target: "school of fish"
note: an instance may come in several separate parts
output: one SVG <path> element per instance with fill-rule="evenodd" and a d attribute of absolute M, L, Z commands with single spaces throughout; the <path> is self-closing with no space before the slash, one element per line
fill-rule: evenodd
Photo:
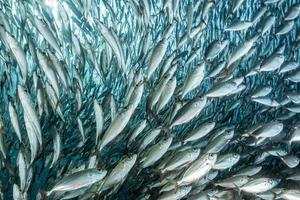
<path fill-rule="evenodd" d="M 85 0 L 0 0 L 0 199 L 17 200 L 67 199 L 144 200 L 237 200 L 272 199 L 300 200 L 300 66 L 300 0 Z"/>

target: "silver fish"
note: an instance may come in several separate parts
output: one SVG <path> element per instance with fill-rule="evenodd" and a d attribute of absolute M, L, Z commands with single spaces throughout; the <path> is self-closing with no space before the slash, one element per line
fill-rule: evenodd
<path fill-rule="evenodd" d="M 105 177 L 107 172 L 104 170 L 100 171 L 96 169 L 87 169 L 68 175 L 70 176 L 65 177 L 54 186 L 51 190 L 47 192 L 47 196 L 49 196 L 54 192 L 64 192 L 79 189 L 90 185 L 101 180 Z"/>

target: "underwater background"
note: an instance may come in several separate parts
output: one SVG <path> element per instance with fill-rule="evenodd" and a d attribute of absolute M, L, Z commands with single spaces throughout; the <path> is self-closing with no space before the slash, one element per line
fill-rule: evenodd
<path fill-rule="evenodd" d="M 299 121 L 300 105 L 299 83 L 300 79 L 300 0 L 81 0 L 0 0 L 0 195 L 0 199 L 28 200 L 53 199 L 171 199 L 209 199 L 213 200 L 240 199 L 300 199 L 300 175 L 299 160 L 300 125 Z"/>

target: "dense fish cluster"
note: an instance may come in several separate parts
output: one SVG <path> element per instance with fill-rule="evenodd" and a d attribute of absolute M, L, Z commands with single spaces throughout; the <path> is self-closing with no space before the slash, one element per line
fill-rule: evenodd
<path fill-rule="evenodd" d="M 300 93 L 299 89 L 300 75 L 300 0 L 88 0 L 0 0 L 0 195 L 0 199 L 27 200 L 58 199 L 116 199 L 145 200 L 150 199 L 169 200 L 186 199 L 190 200 L 273 199 L 300 200 L 300 194 L 300 117 Z"/>

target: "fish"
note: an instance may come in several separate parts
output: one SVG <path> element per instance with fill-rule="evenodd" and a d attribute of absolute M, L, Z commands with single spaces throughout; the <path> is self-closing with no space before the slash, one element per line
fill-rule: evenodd
<path fill-rule="evenodd" d="M 215 127 L 216 123 L 214 122 L 207 122 L 192 130 L 190 132 L 185 138 L 184 141 L 184 143 L 193 142 L 191 141 L 196 141 L 205 136 L 212 131 Z"/>
<path fill-rule="evenodd" d="M 202 63 L 192 71 L 191 72 L 187 78 L 182 88 L 182 97 L 180 98 L 184 98 L 187 94 L 193 90 L 198 86 L 200 85 L 204 77 L 205 64 L 203 63 Z"/>
<path fill-rule="evenodd" d="M 17 136 L 20 141 L 21 143 L 22 141 L 21 131 L 20 127 L 17 113 L 12 103 L 10 101 L 9 103 L 9 107 L 8 107 L 10 119 L 15 132 Z"/>
<path fill-rule="evenodd" d="M 183 166 L 194 161 L 198 157 L 200 153 L 200 149 L 187 149 L 189 150 L 182 151 L 176 154 L 171 158 L 169 162 L 167 162 L 163 170 L 162 169 L 162 173 L 170 171 L 175 170 L 178 168 Z"/>
<path fill-rule="evenodd" d="M 160 96 L 156 105 L 157 109 L 156 108 L 157 112 L 159 112 L 168 104 L 172 97 L 175 91 L 177 85 L 177 81 L 176 77 L 172 77 L 165 86 Z"/>
<path fill-rule="evenodd" d="M 240 188 L 242 190 L 246 192 L 253 193 L 260 193 L 265 192 L 275 187 L 279 182 L 279 180 L 277 179 L 267 178 L 261 177 L 263 178 L 258 178 L 251 181 L 250 181 Z"/>
<path fill-rule="evenodd" d="M 88 170 L 84 170 L 77 172 L 76 172 L 65 177 L 54 186 L 51 190 L 47 192 L 47 196 L 50 196 L 52 193 L 57 192 L 64 192 L 79 189 L 90 185 L 101 180 L 105 177 L 107 173 L 106 170 L 98 171 L 100 170 L 94 169 L 86 169 Z"/>
<path fill-rule="evenodd" d="M 300 79 L 299 61 L 300 33 L 299 29 L 300 3 L 294 0 L 244 0 L 224 1 L 214 0 L 196 1 L 164 0 L 158 3 L 148 0 L 109 1 L 87 0 L 78 1 L 64 0 L 30 1 L 0 0 L 0 199 L 143 199 L 297 199 L 299 195 L 297 189 L 299 158 L 298 146 L 300 140 L 298 116 L 300 112 L 300 98 L 298 86 Z"/>
<path fill-rule="evenodd" d="M 25 190 L 27 175 L 27 167 L 28 163 L 27 165 L 24 155 L 21 150 L 20 152 L 19 150 L 18 159 L 18 163 L 20 182 L 20 190 L 23 191 Z"/>
<path fill-rule="evenodd" d="M 96 139 L 95 141 L 98 146 L 98 144 L 99 138 L 102 133 L 104 121 L 103 113 L 103 109 L 102 108 L 96 100 L 94 100 L 94 110 L 95 114 L 96 128 Z"/>
<path fill-rule="evenodd" d="M 273 137 L 280 133 L 283 129 L 283 124 L 279 122 L 271 122 L 267 124 L 266 124 L 262 127 L 255 131 L 252 135 L 253 136 L 256 138 L 263 137 Z"/>
<path fill-rule="evenodd" d="M 149 65 L 147 69 L 147 78 L 149 79 L 154 72 L 157 68 L 159 64 L 160 64 L 162 60 L 164 55 L 165 55 L 168 45 L 168 40 L 166 38 L 162 38 L 164 39 L 160 40 L 158 44 L 153 48 L 151 56 L 149 59 Z"/>
<path fill-rule="evenodd" d="M 281 198 L 284 199 L 298 199 L 299 197 L 299 190 L 293 189 L 288 189 L 290 190 L 285 190 L 277 196 Z"/>
<path fill-rule="evenodd" d="M 193 119 L 195 117 L 202 111 L 205 106 L 207 102 L 207 97 L 205 96 L 203 97 L 197 97 L 190 101 L 181 108 L 178 111 L 171 123 L 171 127 L 176 126 L 181 124 L 186 123 Z"/>
<path fill-rule="evenodd" d="M 54 48 L 56 52 L 57 52 L 60 57 L 64 56 L 63 55 L 58 43 L 57 42 L 54 35 L 51 30 L 50 30 L 48 26 L 43 19 L 41 19 L 37 17 L 36 17 L 34 18 L 33 19 L 33 24 L 35 27 L 41 34 L 44 38 L 49 44 L 53 48 Z"/>
<path fill-rule="evenodd" d="M 236 173 L 235 174 L 234 176 L 253 176 L 258 173 L 262 170 L 262 166 L 251 166 L 244 168 L 240 170 Z"/>
<path fill-rule="evenodd" d="M 133 112 L 133 107 L 134 106 L 130 105 L 129 106 L 119 113 L 117 115 L 112 122 L 110 126 L 105 132 L 100 143 L 99 148 L 100 151 L 120 133 L 125 127 L 130 119 L 131 116 Z"/>
<path fill-rule="evenodd" d="M 277 28 L 276 35 L 284 35 L 288 33 L 293 29 L 294 25 L 294 21 L 288 21 L 285 23 L 283 23 Z"/>
<path fill-rule="evenodd" d="M 275 54 L 270 57 L 269 57 L 264 60 L 263 61 L 260 67 L 260 71 L 264 72 L 268 71 L 272 71 L 278 69 L 283 64 L 284 60 L 285 59 L 283 55 L 277 54 Z"/>
<path fill-rule="evenodd" d="M 215 98 L 218 97 L 222 97 L 228 95 L 234 90 L 237 88 L 237 84 L 235 82 L 229 81 L 227 82 L 222 82 L 213 86 L 207 93 L 206 96 L 209 97 Z"/>
<path fill-rule="evenodd" d="M 232 153 L 228 153 L 230 154 L 220 155 L 218 158 L 214 166 L 213 165 L 213 169 L 219 170 L 223 170 L 229 168 L 230 168 L 238 162 L 240 158 L 240 155 L 235 153 L 234 154 Z"/>
<path fill-rule="evenodd" d="M 280 72 L 278 73 L 285 73 L 293 70 L 298 68 L 299 64 L 298 66 L 298 63 L 291 61 L 287 61 L 283 63 L 280 68 Z"/>
<path fill-rule="evenodd" d="M 238 176 L 233 176 L 228 178 L 215 183 L 215 185 L 227 188 L 237 188 L 241 187 L 250 181 L 250 178 L 248 176 L 242 175 L 236 175 Z"/>
<path fill-rule="evenodd" d="M 272 89 L 272 87 L 267 86 L 265 87 L 260 87 L 255 90 L 251 96 L 251 98 L 265 97 L 266 96 L 271 93 Z"/>
<path fill-rule="evenodd" d="M 209 61 L 212 60 L 218 56 L 222 51 L 223 50 L 229 45 L 230 41 L 228 40 L 218 41 L 220 40 L 216 40 L 212 42 L 211 42 L 207 48 L 206 48 L 204 56 L 205 56 L 205 59 Z"/>
<path fill-rule="evenodd" d="M 297 166 L 298 165 L 300 161 L 298 157 L 292 155 L 289 155 L 281 157 L 281 159 L 289 168 L 293 168 Z"/>
<path fill-rule="evenodd" d="M 298 17 L 300 13 L 300 9 L 299 4 L 294 4 L 292 5 L 291 5 L 285 14 L 284 20 L 287 21 L 293 20 L 297 18 Z"/>
<path fill-rule="evenodd" d="M 98 25 L 100 31 L 103 36 L 115 53 L 119 64 L 121 69 L 125 70 L 125 60 L 123 51 L 120 43 L 119 38 L 115 37 L 113 30 L 110 29 L 105 26 L 106 25 L 99 21 L 96 21 Z"/>
<path fill-rule="evenodd" d="M 234 14 L 236 11 L 237 13 L 237 11 L 242 5 L 245 1 L 246 0 L 235 0 L 232 4 L 231 10 L 231 14 Z"/>
<path fill-rule="evenodd" d="M 139 152 L 143 151 L 147 146 L 153 142 L 153 140 L 155 140 L 161 132 L 161 128 L 157 128 L 153 129 L 147 132 L 145 136 L 144 138 L 143 136 L 141 143 L 139 147 Z"/>
<path fill-rule="evenodd" d="M 227 66 L 229 66 L 231 65 L 238 60 L 247 54 L 250 50 L 255 44 L 255 43 L 258 39 L 260 37 L 256 35 L 256 36 L 253 37 L 248 39 L 242 43 L 239 44 L 232 52 L 228 61 Z"/>
<path fill-rule="evenodd" d="M 261 7 L 254 13 L 252 19 L 251 17 L 251 22 L 254 24 L 256 24 L 264 15 L 268 10 L 266 6 L 263 6 Z"/>
<path fill-rule="evenodd" d="M 214 138 L 210 140 L 207 146 L 205 147 L 204 152 L 207 153 L 217 153 L 221 151 L 230 141 L 233 137 L 234 135 L 234 131 L 232 130 L 228 131 L 224 131 L 224 132 L 220 134 L 215 136 Z"/>
<path fill-rule="evenodd" d="M 184 185 L 182 184 L 192 183 L 198 180 L 207 174 L 213 167 L 216 162 L 217 158 L 217 154 L 212 154 L 208 153 L 203 155 L 194 162 L 184 171 L 182 176 L 177 182 L 178 185 Z"/>
<path fill-rule="evenodd" d="M 264 19 L 263 24 L 261 26 L 261 35 L 263 35 L 269 31 L 270 29 L 271 31 L 272 25 L 273 27 L 276 21 L 276 17 L 272 15 L 271 15 L 269 16 L 268 17 Z"/>
<path fill-rule="evenodd" d="M 53 129 L 53 138 L 54 136 L 53 143 L 53 151 L 54 149 L 53 157 L 50 168 L 57 162 L 61 153 L 61 149 L 62 147 L 61 142 L 61 138 L 60 134 L 55 130 L 57 129 Z"/>
<path fill-rule="evenodd" d="M 129 139 L 128 140 L 128 145 L 130 145 L 134 140 L 135 142 L 135 140 L 146 127 L 147 125 L 147 120 L 145 120 L 141 121 L 138 125 L 137 123 L 136 127 L 132 133 Z"/>
<path fill-rule="evenodd" d="M 1 27 L 1 35 L 0 35 L 5 44 L 9 44 L 8 45 L 14 56 L 14 57 L 17 61 L 20 68 L 21 73 L 21 77 L 23 81 L 23 83 L 25 83 L 27 79 L 28 69 L 28 65 L 25 52 L 24 51 L 21 47 L 18 41 L 9 33 Z"/>
<path fill-rule="evenodd" d="M 299 173 L 294 173 L 296 174 L 293 174 L 287 177 L 286 179 L 289 180 L 293 180 L 298 181 L 299 179 Z"/>
<path fill-rule="evenodd" d="M 174 199 L 180 199 L 184 197 L 191 191 L 192 187 L 190 186 L 183 186 L 179 188 L 178 189 L 178 190 L 169 191 L 164 193 L 158 197 L 159 200 Z"/>
<path fill-rule="evenodd" d="M 102 186 L 101 187 L 101 191 L 104 191 L 116 185 L 120 185 L 120 183 L 124 182 L 130 170 L 131 170 L 135 163 L 137 159 L 137 155 L 129 155 L 131 156 L 127 157 L 120 161 L 119 162 L 115 168 L 108 174 L 104 181 Z"/>
<path fill-rule="evenodd" d="M 250 28 L 252 26 L 252 22 L 248 21 L 237 21 L 232 23 L 223 30 L 225 31 L 240 31 Z"/>
<path fill-rule="evenodd" d="M 142 168 L 146 168 L 152 165 L 156 162 L 166 153 L 168 149 L 171 144 L 173 138 L 171 137 L 167 138 L 165 138 L 161 140 L 156 144 L 151 147 L 145 156 L 141 159 Z"/>

